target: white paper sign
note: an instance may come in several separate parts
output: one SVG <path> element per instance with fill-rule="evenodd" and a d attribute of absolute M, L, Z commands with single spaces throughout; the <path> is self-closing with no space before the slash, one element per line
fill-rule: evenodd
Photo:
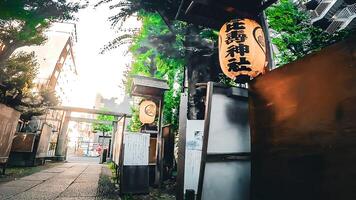
<path fill-rule="evenodd" d="M 187 120 L 186 137 L 186 144 L 185 161 L 184 184 L 184 193 L 188 189 L 193 189 L 197 194 L 200 169 L 202 149 L 202 145 L 204 126 L 204 120 Z"/>
<path fill-rule="evenodd" d="M 150 136 L 149 134 L 133 133 L 125 133 L 124 138 L 124 165 L 127 166 L 137 166 L 148 165 L 149 161 L 149 148 Z"/>

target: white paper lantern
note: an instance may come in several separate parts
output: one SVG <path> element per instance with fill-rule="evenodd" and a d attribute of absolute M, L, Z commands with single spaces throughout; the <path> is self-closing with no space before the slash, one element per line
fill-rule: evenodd
<path fill-rule="evenodd" d="M 266 48 L 264 33 L 260 25 L 256 21 L 249 19 L 234 19 L 224 24 L 219 33 L 219 54 L 220 66 L 224 74 L 238 83 L 245 83 L 257 76 L 264 73 L 267 65 Z"/>
<path fill-rule="evenodd" d="M 140 121 L 144 124 L 149 124 L 154 122 L 156 116 L 157 108 L 156 104 L 152 101 L 149 100 L 145 100 L 141 102 L 139 109 L 139 117 Z"/>

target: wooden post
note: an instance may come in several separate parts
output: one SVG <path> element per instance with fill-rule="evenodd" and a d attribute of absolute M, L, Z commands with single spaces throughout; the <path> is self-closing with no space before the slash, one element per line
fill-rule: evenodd
<path fill-rule="evenodd" d="M 268 68 L 269 70 L 273 70 L 275 67 L 275 63 L 273 57 L 273 51 L 271 39 L 268 25 L 266 17 L 265 12 L 262 12 L 260 16 L 262 29 L 264 30 L 265 37 L 266 43 L 267 56 L 268 64 Z"/>

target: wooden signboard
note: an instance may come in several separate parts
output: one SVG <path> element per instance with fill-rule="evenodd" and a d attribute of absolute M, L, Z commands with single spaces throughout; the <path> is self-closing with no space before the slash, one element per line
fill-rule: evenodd
<path fill-rule="evenodd" d="M 11 108 L 4 105 L 5 104 L 0 104 L 0 156 L 0 164 L 7 163 L 7 162 L 11 149 L 13 137 L 15 133 L 17 124 L 20 116 L 20 113 Z"/>
<path fill-rule="evenodd" d="M 125 132 L 123 138 L 122 149 L 123 151 L 120 163 L 120 194 L 145 194 L 149 192 L 149 156 L 150 134 L 134 133 Z"/>
<path fill-rule="evenodd" d="M 12 146 L 11 151 L 12 152 L 32 152 L 33 150 L 34 145 L 36 137 L 36 134 L 32 133 L 16 133 L 14 137 Z"/>
<path fill-rule="evenodd" d="M 151 165 L 155 165 L 156 163 L 157 158 L 156 154 L 157 142 L 157 138 L 155 138 L 151 137 L 150 140 L 149 156 L 149 164 Z"/>
<path fill-rule="evenodd" d="M 149 162 L 149 154 L 150 136 L 149 134 L 131 133 L 125 133 L 124 138 L 123 145 L 124 143 L 124 160 L 123 165 L 126 166 L 147 166 Z"/>
<path fill-rule="evenodd" d="M 294 200 L 324 200 L 329 199 L 356 200 L 356 184 L 355 180 L 356 156 L 356 34 L 352 38 L 328 47 L 294 62 L 290 63 L 252 81 L 249 85 L 252 98 L 250 98 L 250 111 L 252 142 L 252 191 L 253 199 Z"/>

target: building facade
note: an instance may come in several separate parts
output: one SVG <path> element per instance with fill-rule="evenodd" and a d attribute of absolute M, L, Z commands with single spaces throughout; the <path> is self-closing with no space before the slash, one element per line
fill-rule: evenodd
<path fill-rule="evenodd" d="M 94 109 L 103 110 L 101 109 L 108 110 L 113 111 L 113 112 L 130 114 L 131 112 L 131 107 L 133 104 L 133 99 L 125 95 L 120 103 L 118 100 L 118 99 L 113 97 L 109 98 L 104 98 L 101 94 L 97 94 L 95 100 L 95 102 Z"/>
<path fill-rule="evenodd" d="M 356 27 L 356 0 L 295 0 L 294 2 L 300 5 L 309 11 L 311 15 L 311 23 L 314 25 L 323 29 L 327 32 L 331 34 L 335 33 L 337 31 L 345 29 L 351 29 Z"/>

